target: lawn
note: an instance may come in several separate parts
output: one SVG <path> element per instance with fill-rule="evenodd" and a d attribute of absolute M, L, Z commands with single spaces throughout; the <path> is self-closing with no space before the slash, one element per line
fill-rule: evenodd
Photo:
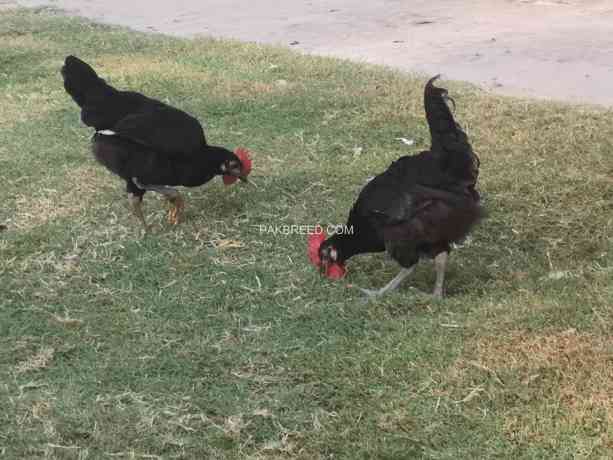
<path fill-rule="evenodd" d="M 396 274 L 398 266 L 381 254 L 353 258 L 344 282 L 325 281 L 306 261 L 306 235 L 262 233 L 259 226 L 341 224 L 365 178 L 386 168 L 397 157 L 429 147 L 429 137 L 421 103 L 425 77 L 333 59 L 305 56 L 280 48 L 213 39 L 182 40 L 89 23 L 44 10 L 0 10 L 0 222 L 8 227 L 0 235 L 0 457 L 11 459 L 53 458 L 342 459 L 613 458 L 613 110 L 498 97 L 462 83 L 443 80 L 458 104 L 456 114 L 481 158 L 481 190 L 490 216 L 450 258 L 446 299 L 437 302 L 423 292 L 431 289 L 435 273 L 426 261 L 398 292 L 370 304 L 350 284 L 379 288 Z M 186 191 L 186 219 L 179 227 L 166 224 L 164 202 L 154 194 L 146 195 L 144 210 L 154 230 L 146 237 L 129 210 L 123 183 L 96 163 L 88 149 L 91 131 L 80 124 L 77 107 L 64 91 L 59 70 L 66 54 L 81 56 L 117 87 L 138 90 L 190 112 L 204 122 L 209 142 L 229 147 L 246 146 L 254 152 L 253 186 L 224 187 L 220 180 Z M 398 136 L 416 140 L 412 148 L 398 142 Z"/>

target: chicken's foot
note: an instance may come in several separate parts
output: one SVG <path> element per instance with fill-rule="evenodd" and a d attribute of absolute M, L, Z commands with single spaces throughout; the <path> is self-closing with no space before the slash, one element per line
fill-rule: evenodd
<path fill-rule="evenodd" d="M 378 290 L 372 290 L 361 288 L 359 288 L 362 292 L 368 296 L 368 299 L 373 299 L 373 298 L 381 296 L 398 288 L 401 283 L 415 270 L 416 264 L 408 268 L 402 268 L 398 275 L 393 279 L 385 286 Z"/>
<path fill-rule="evenodd" d="M 139 182 L 137 178 L 132 178 L 133 181 L 141 190 L 154 191 L 163 195 L 170 202 L 172 206 L 168 214 L 168 222 L 173 225 L 177 225 L 181 221 L 181 216 L 185 206 L 183 198 L 179 192 L 175 189 L 173 187 L 161 185 L 146 185 Z"/>
<path fill-rule="evenodd" d="M 185 206 L 184 201 L 181 195 L 175 189 L 176 195 L 174 196 L 167 196 L 167 198 L 173 206 L 169 211 L 168 219 L 169 223 L 173 225 L 177 225 L 181 220 L 181 216 Z"/>

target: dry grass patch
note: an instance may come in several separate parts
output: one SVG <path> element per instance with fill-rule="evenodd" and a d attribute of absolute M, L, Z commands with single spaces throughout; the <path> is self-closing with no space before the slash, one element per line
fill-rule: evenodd
<path fill-rule="evenodd" d="M 283 81 L 265 82 L 250 79 L 246 80 L 234 78 L 227 74 L 219 75 L 213 70 L 203 67 L 176 62 L 172 56 L 165 57 L 121 56 L 107 56 L 101 59 L 89 61 L 83 56 L 103 78 L 111 77 L 110 83 L 120 89 L 139 91 L 151 97 L 164 98 L 161 94 L 156 95 L 145 87 L 138 87 L 130 82 L 137 80 L 172 81 L 176 86 L 182 82 L 188 86 L 188 92 L 206 91 L 207 94 L 225 97 L 244 99 L 253 99 L 262 95 L 276 92 L 283 93 L 295 88 L 295 84 Z"/>
<path fill-rule="evenodd" d="M 15 85 L 7 88 L 0 92 L 0 98 L 2 101 L 2 109 L 0 112 L 0 129 L 9 129 L 15 126 L 19 123 L 31 122 L 44 119 L 48 117 L 50 112 L 60 107 L 61 102 L 65 99 L 63 91 L 48 88 L 40 91 L 31 91 L 31 87 L 27 87 L 19 85 Z"/>
<path fill-rule="evenodd" d="M 166 79 L 204 81 L 210 79 L 211 74 L 206 68 L 198 69 L 191 66 L 176 62 L 173 57 L 169 56 L 165 58 L 160 57 L 131 55 L 133 56 L 125 56 L 109 55 L 99 59 L 93 60 L 88 60 L 86 56 L 80 56 L 87 62 L 92 65 L 102 78 L 109 76 L 120 79 L 131 78 L 145 76 L 149 79 L 153 75 Z"/>
<path fill-rule="evenodd" d="M 267 83 L 255 81 L 235 80 L 225 78 L 216 81 L 214 90 L 216 94 L 227 95 L 228 97 L 245 99 L 246 98 L 255 98 L 262 95 L 271 93 L 280 88 L 283 88 L 283 86 Z"/>
<path fill-rule="evenodd" d="M 106 184 L 101 168 L 93 163 L 83 166 L 72 168 L 64 173 L 64 178 L 58 183 L 62 184 L 62 188 L 40 188 L 36 194 L 26 193 L 21 193 L 15 196 L 15 210 L 12 220 L 11 227 L 21 230 L 28 230 L 64 217 L 73 216 L 84 213 L 96 201 L 101 199 L 99 189 Z"/>
<path fill-rule="evenodd" d="M 14 369 L 16 374 L 22 374 L 47 368 L 51 363 L 55 354 L 55 349 L 51 347 L 42 347 L 36 354 L 17 364 Z"/>
<path fill-rule="evenodd" d="M 7 48 L 12 48 L 13 52 L 20 51 L 45 51 L 54 50 L 54 46 L 46 41 L 42 41 L 30 35 L 15 31 L 9 31 L 11 32 L 4 33 L 0 35 L 3 40 L 3 45 Z"/>
<path fill-rule="evenodd" d="M 523 383 L 528 385 L 539 380 L 539 371 L 545 369 L 554 369 L 559 377 L 559 388 L 560 402 L 572 411 L 572 416 L 576 417 L 595 409 L 605 409 L 609 423 L 613 423 L 613 336 L 606 337 L 579 333 L 574 328 L 564 332 L 547 335 L 528 336 L 524 333 L 515 333 L 507 338 L 484 338 L 477 343 L 477 353 L 481 358 L 481 362 L 489 368 L 519 371 Z"/>
<path fill-rule="evenodd" d="M 471 355 L 479 358 L 475 361 L 465 358 L 457 361 L 450 371 L 450 378 L 466 383 L 474 368 L 486 374 L 496 382 L 492 388 L 485 384 L 474 387 L 494 398 L 503 393 L 506 398 L 518 396 L 510 412 L 506 414 L 505 430 L 508 437 L 515 439 L 545 440 L 550 429 L 574 432 L 587 430 L 600 437 L 603 443 L 613 446 L 613 336 L 599 336 L 570 329 L 562 332 L 535 334 L 519 331 L 506 336 L 490 336 L 479 339 L 469 347 Z M 548 411 L 540 412 L 538 408 L 542 404 Z"/>

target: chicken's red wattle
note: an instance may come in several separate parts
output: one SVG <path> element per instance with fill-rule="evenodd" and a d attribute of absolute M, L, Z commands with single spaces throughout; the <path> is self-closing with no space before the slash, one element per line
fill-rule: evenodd
<path fill-rule="evenodd" d="M 326 276 L 331 279 L 335 280 L 339 280 L 343 278 L 346 274 L 346 270 L 345 266 L 338 263 L 335 263 L 328 266 L 326 272 Z"/>

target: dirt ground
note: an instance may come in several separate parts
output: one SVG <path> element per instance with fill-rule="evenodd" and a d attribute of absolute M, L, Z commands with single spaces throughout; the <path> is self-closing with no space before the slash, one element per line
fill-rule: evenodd
<path fill-rule="evenodd" d="M 498 93 L 613 106 L 613 0 L 269 0 L 182 0 L 175 2 L 156 2 L 149 0 L 0 0 L 0 4 L 17 3 L 24 6 L 48 5 L 103 22 L 125 25 L 138 30 L 154 31 L 187 37 L 202 34 L 290 46 L 303 52 L 336 56 L 392 66 L 429 75 L 440 73 L 445 77 L 473 82 Z"/>

